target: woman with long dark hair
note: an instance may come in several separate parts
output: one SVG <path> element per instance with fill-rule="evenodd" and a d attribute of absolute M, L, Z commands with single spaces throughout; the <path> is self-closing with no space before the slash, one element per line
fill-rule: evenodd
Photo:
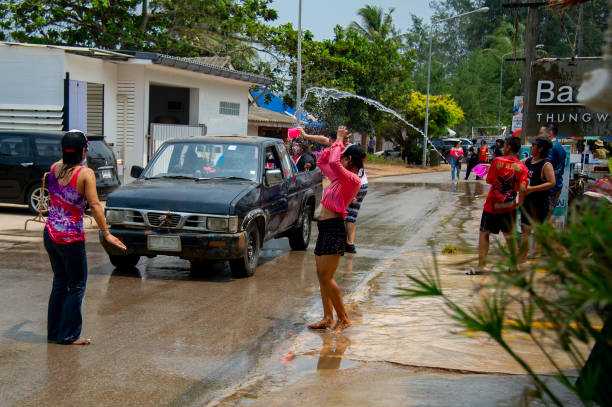
<path fill-rule="evenodd" d="M 88 204 L 99 228 L 108 242 L 124 250 L 126 246 L 118 239 L 109 233 L 102 207 L 97 194 L 95 174 L 92 170 L 81 165 L 84 161 L 89 143 L 84 134 L 76 129 L 64 134 L 61 142 L 63 159 L 52 165 L 49 175 L 48 186 L 50 201 L 49 211 L 44 234 L 44 246 L 48 253 L 54 276 L 48 311 L 48 340 L 63 344 L 88 345 L 92 340 L 80 337 L 82 326 L 81 306 L 85 290 L 87 275 L 87 263 L 85 247 L 85 231 L 83 225 L 83 212 Z"/>
<path fill-rule="evenodd" d="M 335 143 L 323 151 L 317 163 L 322 172 L 332 181 L 325 189 L 321 203 L 322 207 L 318 224 L 319 233 L 316 244 L 315 251 L 317 271 L 320 286 L 324 315 L 320 321 L 309 325 L 310 329 L 323 329 L 332 328 L 336 332 L 340 332 L 351 325 L 339 288 L 333 277 L 346 246 L 347 236 L 344 220 L 347 214 L 347 208 L 356 196 L 361 186 L 361 181 L 358 175 L 363 166 L 366 154 L 360 145 L 344 145 L 350 135 L 345 126 L 339 126 Z M 337 321 L 334 326 L 333 310 L 336 311 Z"/>

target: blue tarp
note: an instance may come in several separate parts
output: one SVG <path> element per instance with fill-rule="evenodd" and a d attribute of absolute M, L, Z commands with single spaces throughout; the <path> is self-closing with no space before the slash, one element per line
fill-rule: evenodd
<path fill-rule="evenodd" d="M 269 91 L 265 91 L 266 94 L 262 95 L 258 100 L 257 98 L 264 91 L 263 87 L 252 91 L 251 94 L 256 101 L 257 106 L 266 109 L 283 114 L 289 113 L 295 117 L 296 111 L 295 109 L 289 106 L 285 105 L 283 99 L 275 95 Z M 316 122 L 312 121 L 305 115 L 301 113 L 301 121 L 304 122 L 306 127 L 323 127 L 325 122 Z M 269 98 L 269 102 L 265 100 Z"/>

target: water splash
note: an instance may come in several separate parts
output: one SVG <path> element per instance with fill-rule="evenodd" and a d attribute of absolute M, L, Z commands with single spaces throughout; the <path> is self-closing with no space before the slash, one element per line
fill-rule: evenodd
<path fill-rule="evenodd" d="M 301 106 L 306 101 L 309 95 L 313 95 L 316 99 L 319 105 L 326 105 L 331 101 L 350 98 L 358 99 L 370 106 L 374 107 L 378 110 L 392 115 L 423 136 L 425 136 L 423 131 L 404 119 L 398 112 L 383 105 L 383 104 L 376 100 L 357 95 L 344 91 L 332 88 L 318 87 L 311 87 L 305 91 L 302 99 Z"/>
<path fill-rule="evenodd" d="M 401 114 L 379 102 L 379 101 L 333 88 L 319 87 L 311 87 L 306 90 L 300 103 L 301 111 L 305 113 L 309 114 L 302 106 L 311 94 L 315 98 L 319 106 L 324 106 L 333 101 L 351 98 L 361 100 L 366 104 L 375 108 L 380 111 L 391 114 L 406 125 L 414 130 L 424 137 L 434 150 L 438 152 L 443 159 L 446 160 L 420 128 L 417 127 L 403 118 Z M 311 114 L 310 114 L 312 117 L 317 117 Z"/>

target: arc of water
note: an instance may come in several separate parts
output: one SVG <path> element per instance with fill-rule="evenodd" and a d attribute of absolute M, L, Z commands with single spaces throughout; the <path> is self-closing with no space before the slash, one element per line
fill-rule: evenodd
<path fill-rule="evenodd" d="M 446 159 L 433 144 L 430 139 L 426 137 L 423 131 L 403 118 L 399 113 L 394 110 L 389 108 L 376 100 L 365 97 L 348 92 L 333 88 L 319 87 L 311 87 L 305 91 L 301 101 L 299 103 L 302 112 L 307 113 L 303 106 L 304 103 L 311 94 L 315 97 L 319 105 L 328 103 L 330 99 L 337 100 L 351 98 L 359 99 L 368 105 L 372 106 L 381 111 L 392 115 L 408 126 L 416 131 L 426 139 L 426 142 L 430 144 L 440 155 L 446 162 Z"/>

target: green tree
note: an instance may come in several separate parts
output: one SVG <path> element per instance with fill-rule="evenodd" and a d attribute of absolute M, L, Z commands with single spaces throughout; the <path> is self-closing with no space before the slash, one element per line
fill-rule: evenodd
<path fill-rule="evenodd" d="M 239 61 L 253 59 L 254 53 L 250 42 L 258 41 L 269 33 L 269 27 L 263 23 L 277 18 L 276 11 L 268 7 L 272 0 L 118 0 L 94 0 L 86 3 L 73 0 L 10 0 L 0 4 L 0 29 L 2 38 L 28 43 L 61 44 L 117 49 L 149 50 L 183 56 L 218 55 L 230 55 Z"/>
<path fill-rule="evenodd" d="M 385 39 L 390 35 L 395 39 L 399 39 L 399 32 L 392 22 L 392 14 L 395 9 L 391 7 L 386 14 L 381 7 L 369 5 L 366 5 L 358 10 L 357 13 L 361 18 L 362 22 L 361 23 L 354 21 L 349 24 L 349 29 L 353 29 L 363 36 L 373 41 L 377 38 Z"/>

